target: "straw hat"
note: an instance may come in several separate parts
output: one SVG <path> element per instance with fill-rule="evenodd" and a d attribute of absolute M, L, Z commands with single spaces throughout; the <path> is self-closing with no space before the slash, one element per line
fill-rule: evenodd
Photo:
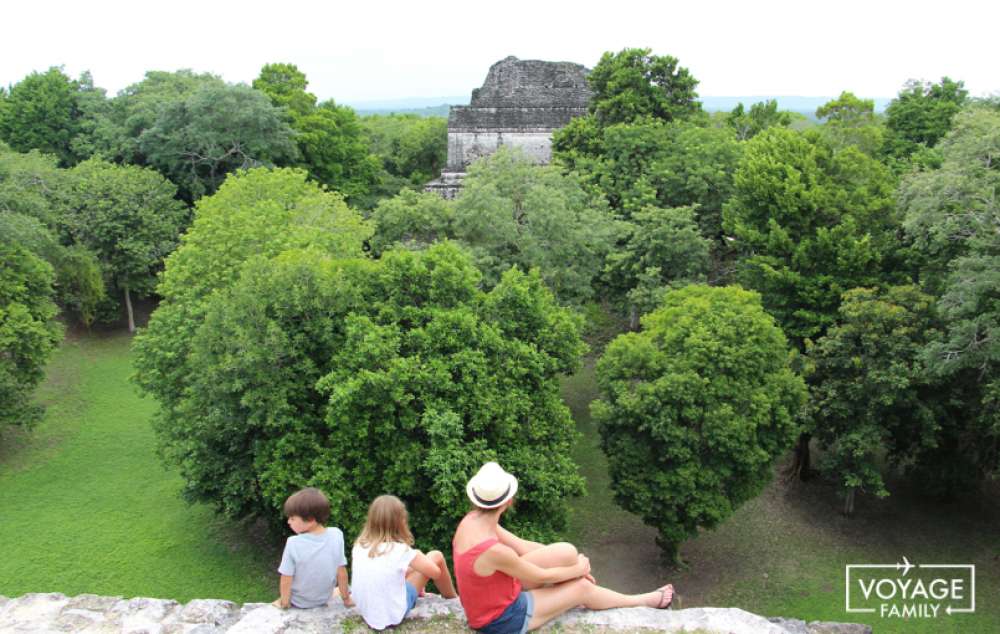
<path fill-rule="evenodd" d="M 502 469 L 497 462 L 488 462 L 483 465 L 477 473 L 467 484 L 467 495 L 474 505 L 483 509 L 491 509 L 499 507 L 513 497 L 517 493 L 518 483 L 517 478 Z"/>

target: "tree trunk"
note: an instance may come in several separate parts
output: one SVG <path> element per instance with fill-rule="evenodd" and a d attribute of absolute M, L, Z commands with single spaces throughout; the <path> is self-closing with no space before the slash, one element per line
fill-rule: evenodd
<path fill-rule="evenodd" d="M 812 476 L 810 451 L 809 444 L 811 440 L 811 433 L 803 432 L 800 436 L 795 448 L 795 454 L 793 462 L 789 467 L 786 474 L 789 479 L 793 478 L 797 476 L 801 481 L 807 481 Z"/>
<path fill-rule="evenodd" d="M 639 315 L 637 306 L 633 305 L 630 307 L 629 324 L 629 329 L 632 331 L 638 331 L 639 327 Z"/>
<path fill-rule="evenodd" d="M 125 285 L 124 290 L 124 295 L 127 312 L 129 333 L 134 333 L 135 331 L 134 315 L 130 297 L 130 293 L 128 285 Z"/>
<path fill-rule="evenodd" d="M 846 492 L 845 498 L 844 515 L 849 517 L 853 515 L 854 509 L 854 505 L 856 489 L 855 487 L 850 487 Z"/>

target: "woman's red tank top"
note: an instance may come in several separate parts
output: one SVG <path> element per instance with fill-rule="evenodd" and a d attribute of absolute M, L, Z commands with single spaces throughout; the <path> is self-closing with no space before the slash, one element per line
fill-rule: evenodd
<path fill-rule="evenodd" d="M 477 629 L 485 626 L 501 615 L 508 606 L 514 602 L 521 591 L 522 586 L 519 580 L 499 571 L 485 577 L 477 574 L 474 569 L 474 563 L 481 554 L 500 540 L 491 537 L 460 554 L 453 546 L 453 561 L 460 600 L 471 628 Z"/>

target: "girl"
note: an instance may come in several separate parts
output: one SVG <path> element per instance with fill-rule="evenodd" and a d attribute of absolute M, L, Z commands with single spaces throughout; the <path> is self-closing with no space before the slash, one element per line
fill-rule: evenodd
<path fill-rule="evenodd" d="M 369 509 L 366 523 L 352 550 L 352 584 L 353 597 L 364 620 L 371 628 L 379 630 L 399 624 L 414 606 L 429 580 L 433 580 L 444 598 L 453 598 L 457 595 L 443 555 L 438 551 L 431 551 L 425 555 L 411 546 L 415 542 L 408 526 L 408 514 L 403 502 L 393 495 L 382 495 L 374 500 Z"/>
<path fill-rule="evenodd" d="M 471 627 L 487 634 L 517 634 L 536 629 L 573 607 L 582 606 L 595 610 L 633 606 L 670 607 L 673 597 L 673 586 L 668 584 L 655 591 L 638 595 L 625 595 L 597 585 L 590 573 L 589 560 L 568 543 L 545 545 L 521 539 L 499 526 L 502 513 L 512 505 L 517 489 L 517 479 L 493 462 L 484 465 L 467 485 L 467 493 L 475 508 L 460 522 L 453 540 L 453 551 L 456 579 L 461 592 L 460 599 Z"/>

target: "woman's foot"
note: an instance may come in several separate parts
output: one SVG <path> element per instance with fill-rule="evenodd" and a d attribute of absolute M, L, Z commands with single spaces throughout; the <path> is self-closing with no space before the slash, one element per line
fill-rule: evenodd
<path fill-rule="evenodd" d="M 660 609 L 664 609 L 668 608 L 673 604 L 674 592 L 672 584 L 667 584 L 651 594 L 651 601 L 648 606 Z"/>

